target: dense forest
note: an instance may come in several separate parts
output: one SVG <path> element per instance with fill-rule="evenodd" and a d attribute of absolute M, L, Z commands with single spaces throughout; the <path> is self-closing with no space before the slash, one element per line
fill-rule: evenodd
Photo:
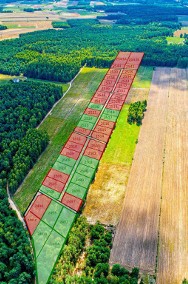
<path fill-rule="evenodd" d="M 94 225 L 90 225 L 84 216 L 80 216 L 74 225 L 69 235 L 67 242 L 57 263 L 54 272 L 50 281 L 50 284 L 74 284 L 72 283 L 81 284 L 109 284 L 107 283 L 115 284 L 138 284 L 139 271 L 137 268 L 133 268 L 132 272 L 130 272 L 116 263 L 111 269 L 108 263 L 110 255 L 110 249 L 112 245 L 112 232 L 104 228 L 99 222 Z"/>
<path fill-rule="evenodd" d="M 32 284 L 34 275 L 33 274 L 34 269 L 33 260 L 31 254 L 31 248 L 28 235 L 24 229 L 22 223 L 18 219 L 14 211 L 9 208 L 7 197 L 5 190 L 0 189 L 0 251 L 0 284 Z"/>
<path fill-rule="evenodd" d="M 150 22 L 144 25 L 126 24 L 102 24 L 97 20 L 69 20 L 68 24 L 70 28 L 62 30 L 51 30 L 29 33 L 31 34 L 24 34 L 18 39 L 0 42 L 0 72 L 7 74 L 18 74 L 23 73 L 27 76 L 37 78 L 67 82 L 71 80 L 86 62 L 88 66 L 109 67 L 119 50 L 124 51 L 141 51 L 145 53 L 143 64 L 148 65 L 188 67 L 188 45 L 168 45 L 166 38 L 168 36 L 172 36 L 174 31 L 181 26 L 178 22 L 170 17 L 169 21 L 164 21 Z"/>
<path fill-rule="evenodd" d="M 48 135 L 34 128 L 41 122 L 41 121 L 52 106 L 62 95 L 61 87 L 48 83 L 41 83 L 30 81 L 15 83 L 11 82 L 0 86 L 0 130 L 1 134 L 0 141 L 0 150 L 1 154 L 0 163 L 0 228 L 0 245 L 1 249 L 0 256 L 0 283 L 21 284 L 31 284 L 33 277 L 33 260 L 31 257 L 31 249 L 28 236 L 21 223 L 15 214 L 9 207 L 6 195 L 6 187 L 8 187 L 13 194 L 28 172 L 32 167 L 48 144 Z"/>
<path fill-rule="evenodd" d="M 1 155 L 0 164 L 0 185 L 6 188 L 6 183 L 9 182 L 9 187 L 11 192 L 14 193 L 17 188 L 22 181 L 29 170 L 34 164 L 41 153 L 45 148 L 48 142 L 47 134 L 34 129 L 41 121 L 53 105 L 62 95 L 61 88 L 51 84 L 28 82 L 26 81 L 15 84 L 11 82 L 5 85 L 0 86 L 0 98 L 1 102 L 0 109 L 1 114 L 0 119 L 0 133 L 1 131 L 0 146 Z"/>

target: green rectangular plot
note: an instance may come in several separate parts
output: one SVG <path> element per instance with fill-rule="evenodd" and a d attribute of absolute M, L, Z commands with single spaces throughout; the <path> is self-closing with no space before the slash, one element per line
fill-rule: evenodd
<path fill-rule="evenodd" d="M 99 110 L 102 110 L 104 106 L 104 105 L 92 103 L 91 102 L 88 106 L 88 108 Z"/>
<path fill-rule="evenodd" d="M 51 275 L 52 271 L 60 253 L 65 242 L 65 238 L 61 236 L 61 235 L 54 231 L 52 231 L 52 232 L 39 255 L 36 261 L 37 271 L 37 279 L 38 284 L 44 284 L 48 283 L 49 278 Z"/>
<path fill-rule="evenodd" d="M 89 122 L 93 124 L 95 124 L 96 120 L 97 122 L 97 117 L 88 115 L 87 114 L 83 114 L 83 116 L 81 118 L 80 122 L 84 122 L 83 121 L 85 122 Z"/>
<path fill-rule="evenodd" d="M 49 226 L 42 221 L 41 220 L 37 227 L 32 236 L 34 250 L 36 257 L 38 256 L 41 250 L 50 234 L 52 230 Z"/>
<path fill-rule="evenodd" d="M 92 179 L 84 176 L 75 172 L 71 180 L 71 182 L 72 182 L 79 185 L 84 187 L 87 188 L 88 188 L 90 184 Z"/>
<path fill-rule="evenodd" d="M 71 228 L 73 223 L 76 216 L 76 213 L 75 213 L 69 209 L 65 207 L 64 206 L 60 214 L 54 227 L 54 231 L 55 230 L 64 237 L 66 238 Z"/>
<path fill-rule="evenodd" d="M 80 163 L 86 165 L 84 166 L 88 166 L 95 169 L 98 167 L 99 161 L 95 159 L 85 156 L 83 156 L 80 161 Z"/>
<path fill-rule="evenodd" d="M 80 120 L 77 126 L 83 128 L 87 129 L 92 130 L 94 126 L 94 123 L 91 123 L 87 121 L 84 121 Z"/>
<path fill-rule="evenodd" d="M 55 165 L 54 163 L 53 168 L 57 170 L 66 174 L 70 175 L 71 172 L 73 168 L 73 166 L 69 166 L 65 164 L 57 162 L 55 162 Z"/>
<path fill-rule="evenodd" d="M 112 115 L 103 113 L 101 117 L 101 119 L 106 120 L 113 121 L 111 122 L 116 122 L 117 118 L 117 117 Z"/>
<path fill-rule="evenodd" d="M 60 155 L 57 160 L 57 162 L 65 164 L 72 167 L 75 165 L 76 161 L 76 160 L 73 159 L 66 156 Z"/>
<path fill-rule="evenodd" d="M 119 111 L 117 110 L 108 109 L 106 108 L 103 113 L 108 115 L 112 115 L 113 116 L 118 117 L 119 113 Z"/>
<path fill-rule="evenodd" d="M 81 199 L 84 199 L 87 193 L 87 189 L 83 187 L 78 185 L 71 182 L 68 186 L 66 190 L 67 193 L 72 194 L 72 195 L 77 197 Z"/>
<path fill-rule="evenodd" d="M 52 201 L 46 211 L 42 218 L 42 220 L 46 223 L 51 227 L 53 228 L 54 225 L 57 219 L 63 208 L 64 207 L 60 204 L 52 200 Z"/>
<path fill-rule="evenodd" d="M 54 190 L 43 185 L 40 187 L 40 192 L 44 193 L 44 194 L 48 195 L 53 198 L 56 199 L 58 199 L 60 195 L 60 193 Z"/>
<path fill-rule="evenodd" d="M 79 164 L 77 168 L 76 167 L 76 172 L 92 179 L 93 179 L 93 177 L 95 173 L 95 169 L 92 168 L 84 165 L 83 164 Z"/>

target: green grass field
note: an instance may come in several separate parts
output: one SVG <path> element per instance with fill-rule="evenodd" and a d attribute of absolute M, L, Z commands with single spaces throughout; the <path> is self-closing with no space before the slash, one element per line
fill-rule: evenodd
<path fill-rule="evenodd" d="M 47 148 L 40 157 L 37 162 L 24 181 L 14 196 L 14 200 L 22 213 L 24 213 L 36 192 L 39 190 L 41 183 L 48 171 L 52 166 L 59 155 L 61 149 L 70 134 L 74 128 L 77 124 L 80 118 L 90 99 L 94 93 L 107 71 L 107 69 L 84 68 L 75 80 L 70 90 L 67 94 L 56 106 L 53 110 L 51 114 L 45 120 L 40 127 L 41 130 L 46 130 L 50 138 L 50 142 Z"/>
<path fill-rule="evenodd" d="M 117 122 L 115 130 L 112 135 L 105 152 L 102 158 L 101 162 L 109 163 L 114 164 L 131 164 L 134 152 L 136 145 L 136 141 L 138 137 L 140 126 L 139 128 L 136 124 L 131 125 L 127 123 L 127 117 L 128 113 L 129 105 L 124 105 Z"/>
<path fill-rule="evenodd" d="M 151 81 L 153 72 L 153 67 L 147 66 L 140 66 L 140 67 L 134 80 L 132 87 L 135 88 L 150 88 Z"/>
<path fill-rule="evenodd" d="M 168 37 L 166 38 L 169 45 L 170 44 L 183 44 L 184 40 L 184 38 L 174 37 Z"/>

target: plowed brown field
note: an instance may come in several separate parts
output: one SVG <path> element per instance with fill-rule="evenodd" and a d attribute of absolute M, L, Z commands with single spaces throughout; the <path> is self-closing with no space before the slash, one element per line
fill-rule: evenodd
<path fill-rule="evenodd" d="M 187 203 L 188 199 L 188 131 L 186 130 L 188 123 L 188 90 L 186 70 L 181 69 L 157 68 L 154 74 L 148 102 L 148 109 L 141 128 L 138 145 L 137 145 L 126 192 L 121 219 L 117 228 L 110 259 L 111 263 L 118 262 L 129 268 L 135 266 L 139 267 L 142 271 L 155 272 L 157 252 L 157 244 L 159 244 L 158 251 L 158 263 L 157 284 L 181 284 L 183 279 L 188 277 L 188 207 Z"/>

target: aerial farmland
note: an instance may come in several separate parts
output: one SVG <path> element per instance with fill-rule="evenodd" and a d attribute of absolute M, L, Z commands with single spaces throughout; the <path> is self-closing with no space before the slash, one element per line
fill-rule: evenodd
<path fill-rule="evenodd" d="M 0 283 L 19 284 L 188 284 L 188 260 L 187 199 L 188 165 L 187 148 L 188 68 L 188 1 L 163 0 L 152 2 L 125 3 L 121 0 L 106 1 L 36 0 L 12 1 L 2 0 L 0 4 L 0 134 L 0 244 Z"/>

